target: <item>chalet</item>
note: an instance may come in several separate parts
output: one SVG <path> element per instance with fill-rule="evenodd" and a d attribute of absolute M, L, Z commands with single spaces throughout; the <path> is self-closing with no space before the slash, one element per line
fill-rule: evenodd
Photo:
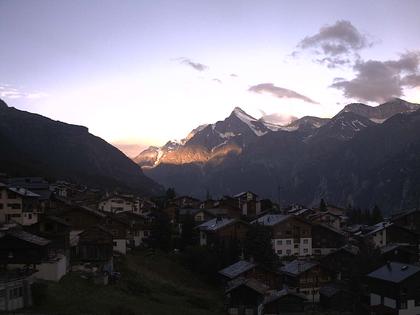
<path fill-rule="evenodd" d="M 312 249 L 314 255 L 326 255 L 339 248 L 345 245 L 345 235 L 331 226 L 323 224 L 312 224 Z"/>
<path fill-rule="evenodd" d="M 60 216 L 66 223 L 70 225 L 72 230 L 80 230 L 78 231 L 84 230 L 90 227 L 101 223 L 105 220 L 106 216 L 105 212 L 98 211 L 91 208 L 74 204 L 69 204 L 66 210 L 62 212 Z"/>
<path fill-rule="evenodd" d="M 281 287 L 281 279 L 280 274 L 262 266 L 257 263 L 245 260 L 241 260 L 219 271 L 219 275 L 221 276 L 224 283 L 228 283 L 228 282 L 237 278 L 242 277 L 247 279 L 252 278 L 257 280 L 271 289 L 277 289 Z"/>
<path fill-rule="evenodd" d="M 99 267 L 103 271 L 113 271 L 113 235 L 108 230 L 98 225 L 89 227 L 78 235 L 78 243 L 72 255 L 73 263 L 90 263 Z"/>
<path fill-rule="evenodd" d="M 32 297 L 31 286 L 33 282 L 32 276 L 33 272 L 29 270 L 23 270 L 17 269 L 15 270 L 2 270 L 0 273 L 0 312 L 13 312 L 20 309 L 25 308 L 32 306 Z"/>
<path fill-rule="evenodd" d="M 51 247 L 57 249 L 62 249 L 64 250 L 69 249 L 70 239 L 70 234 L 71 226 L 63 219 L 53 216 L 43 216 L 38 223 L 31 226 L 29 231 L 35 234 L 50 240 L 51 242 Z"/>
<path fill-rule="evenodd" d="M 263 302 L 263 310 L 262 314 L 267 315 L 278 315 L 305 314 L 305 307 L 306 297 L 301 294 L 291 291 L 286 288 L 280 291 L 273 291 L 268 294 L 265 298 Z"/>
<path fill-rule="evenodd" d="M 184 221 L 187 215 L 191 215 L 196 223 L 202 223 L 208 221 L 217 217 L 228 217 L 228 211 L 225 209 L 221 208 L 195 209 L 190 209 L 186 208 L 188 209 L 180 209 L 179 212 L 179 221 L 182 222 Z"/>
<path fill-rule="evenodd" d="M 366 278 L 366 283 L 369 289 L 370 303 L 369 307 L 371 312 L 379 315 L 386 314 L 420 314 L 420 267 L 412 265 L 403 264 L 395 262 L 390 262 L 368 274 Z"/>
<path fill-rule="evenodd" d="M 132 212 L 139 212 L 139 200 L 133 196 L 129 195 L 114 194 L 112 195 L 106 196 L 100 201 L 98 206 L 99 210 L 110 213 L 118 213 L 127 211 Z"/>
<path fill-rule="evenodd" d="M 396 225 L 404 227 L 410 230 L 415 232 L 420 233 L 420 209 L 412 209 L 410 210 L 404 211 L 397 213 L 393 214 L 391 217 L 391 222 L 392 222 Z"/>
<path fill-rule="evenodd" d="M 40 279 L 54 281 L 58 281 L 68 272 L 67 258 L 62 254 L 58 253 L 51 248 L 51 241 L 17 228 L 13 228 L 2 232 L 0 239 L 0 263 L 9 267 L 33 269 L 35 278 Z"/>
<path fill-rule="evenodd" d="M 331 276 L 333 280 L 349 280 L 354 275 L 353 268 L 356 262 L 357 255 L 359 254 L 359 250 L 356 246 L 350 245 L 346 245 L 336 250 L 321 258 L 320 263 L 324 270 Z"/>
<path fill-rule="evenodd" d="M 344 221 L 343 216 L 330 212 L 326 211 L 327 212 L 318 212 L 312 215 L 308 216 L 308 220 L 315 223 L 319 223 L 325 225 L 330 226 L 336 230 L 341 230 L 344 224 Z"/>
<path fill-rule="evenodd" d="M 129 246 L 132 248 L 142 245 L 145 241 L 150 235 L 151 223 L 151 219 L 143 215 L 140 215 L 129 212 L 123 212 L 113 216 L 118 219 L 122 220 L 128 225 L 130 233 L 133 238 L 128 238 L 130 242 L 129 241 Z"/>
<path fill-rule="evenodd" d="M 387 244 L 393 243 L 408 244 L 409 244 L 413 246 L 418 247 L 419 243 L 419 239 L 420 235 L 415 231 L 405 228 L 407 227 L 400 226 L 394 223 L 388 228 L 387 233 Z"/>
<path fill-rule="evenodd" d="M 15 222 L 21 225 L 30 225 L 35 224 L 38 220 L 38 216 L 42 211 L 39 199 L 40 196 L 24 188 L 17 188 L 9 187 L 3 184 L 0 184 L 0 223 L 4 223 Z"/>
<path fill-rule="evenodd" d="M 270 227 L 272 230 L 272 241 L 275 253 L 280 257 L 293 256 L 307 256 L 312 255 L 312 241 L 311 224 L 299 217 L 292 215 L 270 214 L 266 214 L 251 222 L 253 224 L 261 224 Z"/>
<path fill-rule="evenodd" d="M 380 249 L 381 253 L 381 259 L 384 264 L 389 261 L 400 262 L 400 263 L 411 264 L 418 262 L 418 247 L 408 244 L 390 243 Z"/>
<path fill-rule="evenodd" d="M 336 215 L 345 217 L 347 213 L 347 210 L 343 208 L 333 205 L 327 205 L 327 212 L 331 213 Z"/>
<path fill-rule="evenodd" d="M 268 290 L 266 286 L 254 279 L 238 278 L 229 283 L 227 288 L 225 292 L 227 308 L 227 313 L 230 315 L 246 315 L 250 314 L 254 315 L 261 314 L 262 307 L 265 295 Z"/>
<path fill-rule="evenodd" d="M 201 203 L 201 201 L 195 198 L 188 196 L 181 196 L 171 200 L 169 204 L 174 205 L 180 208 L 199 208 Z"/>
<path fill-rule="evenodd" d="M 354 309 L 355 298 L 355 294 L 349 290 L 345 284 L 340 282 L 333 283 L 329 283 L 325 285 L 320 288 L 320 305 L 323 309 L 328 310 L 332 310 L 340 312 L 347 312 Z"/>
<path fill-rule="evenodd" d="M 199 225 L 197 228 L 200 234 L 200 245 L 202 246 L 211 245 L 217 242 L 227 244 L 228 242 L 235 241 L 243 242 L 249 227 L 247 223 L 237 219 L 223 218 L 217 217 L 217 218 L 210 220 Z"/>
<path fill-rule="evenodd" d="M 179 223 L 180 217 L 180 209 L 178 206 L 174 205 L 170 205 L 166 207 L 161 211 L 169 218 L 169 219 L 172 224 Z"/>
<path fill-rule="evenodd" d="M 114 251 L 122 254 L 126 254 L 129 249 L 129 244 L 134 242 L 134 223 L 128 218 L 116 215 L 109 214 L 104 222 L 103 227 L 111 233 L 113 237 L 113 249 Z"/>
<path fill-rule="evenodd" d="M 256 216 L 261 213 L 261 203 L 258 199 L 258 195 L 252 192 L 248 191 L 247 192 L 243 192 L 233 196 L 233 197 L 236 201 L 235 206 L 242 210 L 241 211 L 241 212 L 243 216 L 251 217 L 251 218 Z"/>
<path fill-rule="evenodd" d="M 300 217 L 307 218 L 315 214 L 315 211 L 313 209 L 309 209 L 300 205 L 292 205 L 294 206 L 287 207 L 283 212 L 287 214 L 295 215 Z"/>
<path fill-rule="evenodd" d="M 51 253 L 49 240 L 27 232 L 17 228 L 13 228 L 0 232 L 0 264 L 7 265 L 30 265 L 34 266 L 40 264 L 46 260 L 47 260 Z"/>
<path fill-rule="evenodd" d="M 48 200 L 51 195 L 50 184 L 44 179 L 40 177 L 16 177 L 8 179 L 8 186 L 13 187 L 23 188 L 28 190 L 40 196 L 40 200 Z"/>
<path fill-rule="evenodd" d="M 385 221 L 379 223 L 372 226 L 366 227 L 364 229 L 357 233 L 355 233 L 355 235 L 363 239 L 370 241 L 374 246 L 379 247 L 385 246 L 387 243 L 387 229 L 393 224 L 390 222 Z"/>
<path fill-rule="evenodd" d="M 331 280 L 330 276 L 325 271 L 318 262 L 310 260 L 305 260 L 295 259 L 279 269 L 283 275 L 283 280 L 286 287 L 293 290 L 298 293 L 303 294 L 312 303 L 319 302 L 319 288 Z"/>
<path fill-rule="evenodd" d="M 7 182 L 10 187 L 23 188 L 32 192 L 38 195 L 38 198 L 40 205 L 41 212 L 45 212 L 48 206 L 49 200 L 52 194 L 49 183 L 44 179 L 40 177 L 15 177 L 13 178 L 9 178 Z"/>
<path fill-rule="evenodd" d="M 404 227 L 388 221 L 386 221 L 364 228 L 359 232 L 354 235 L 370 241 L 377 247 L 381 247 L 385 246 L 390 243 L 407 243 L 418 247 L 419 236 L 416 232 L 408 229 Z"/>

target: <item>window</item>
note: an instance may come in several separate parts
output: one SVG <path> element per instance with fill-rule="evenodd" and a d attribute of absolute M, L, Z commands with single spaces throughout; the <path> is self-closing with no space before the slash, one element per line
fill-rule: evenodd
<path fill-rule="evenodd" d="M 306 248 L 305 247 L 303 251 L 306 255 L 308 253 L 308 249 Z"/>
<path fill-rule="evenodd" d="M 308 239 L 304 239 L 303 242 L 303 244 L 308 244 Z"/>
<path fill-rule="evenodd" d="M 283 241 L 282 243 L 282 240 L 277 240 L 277 245 L 282 245 Z"/>
<path fill-rule="evenodd" d="M 287 255 L 291 255 L 291 250 L 289 249 L 287 249 L 286 252 Z"/>
<path fill-rule="evenodd" d="M 286 240 L 286 244 L 289 245 L 291 245 L 291 240 Z"/>
<path fill-rule="evenodd" d="M 148 236 L 149 235 L 149 231 L 144 231 L 144 236 Z M 204 236 L 206 235 L 204 234 L 203 234 Z"/>
<path fill-rule="evenodd" d="M 405 299 L 401 299 L 400 304 L 400 309 L 407 309 L 407 300 Z"/>
<path fill-rule="evenodd" d="M 298 244 L 295 244 L 294 247 L 296 250 L 298 248 Z"/>
<path fill-rule="evenodd" d="M 113 241 L 113 246 L 116 247 L 117 246 L 117 242 L 115 241 Z"/>
<path fill-rule="evenodd" d="M 280 255 L 282 255 L 282 250 L 277 250 L 277 254 Z"/>
<path fill-rule="evenodd" d="M 3 207 L 3 204 L 0 204 L 0 209 L 3 209 L 4 205 Z"/>

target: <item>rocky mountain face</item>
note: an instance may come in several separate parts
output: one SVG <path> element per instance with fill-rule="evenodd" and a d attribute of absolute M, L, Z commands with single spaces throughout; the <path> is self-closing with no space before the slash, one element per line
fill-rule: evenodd
<path fill-rule="evenodd" d="M 284 126 L 269 124 L 248 115 L 237 107 L 226 120 L 204 126 L 186 141 L 144 151 L 136 158 L 148 176 L 168 187 L 173 187 L 181 194 L 190 194 L 203 198 L 208 190 L 214 197 L 250 189 L 263 197 L 271 198 L 283 204 L 296 203 L 316 205 L 321 198 L 344 207 L 350 204 L 363 207 L 372 207 L 376 204 L 387 211 L 415 206 L 420 198 L 420 118 L 420 106 L 398 99 L 373 107 L 362 104 L 350 104 L 331 119 L 304 117 Z M 157 153 L 150 154 L 150 150 Z"/>
<path fill-rule="evenodd" d="M 162 192 L 162 187 L 144 175 L 140 167 L 117 149 L 100 138 L 89 133 L 87 128 L 52 120 L 42 116 L 8 107 L 5 102 L 0 100 L 0 145 L 2 149 L 0 156 L 0 171 L 14 176 L 43 176 L 50 179 L 63 179 L 100 188 L 123 188 L 146 195 L 156 194 Z"/>

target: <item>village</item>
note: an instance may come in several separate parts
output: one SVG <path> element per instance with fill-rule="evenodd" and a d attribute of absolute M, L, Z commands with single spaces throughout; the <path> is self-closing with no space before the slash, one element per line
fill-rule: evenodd
<path fill-rule="evenodd" d="M 186 263 L 193 272 L 220 289 L 224 297 L 223 313 L 232 315 L 271 314 L 304 314 L 310 312 L 335 312 L 351 314 L 420 314 L 420 274 L 419 251 L 420 210 L 409 209 L 384 217 L 377 207 L 369 211 L 332 206 L 322 199 L 318 207 L 309 208 L 298 205 L 282 207 L 268 199 L 261 199 L 255 193 L 248 191 L 214 200 L 209 195 L 206 201 L 187 196 L 176 196 L 174 189 L 168 189 L 164 197 L 146 198 L 120 191 L 109 192 L 61 181 L 49 182 L 39 177 L 8 177 L 3 175 L 0 186 L 0 311 L 30 310 L 34 302 L 33 289 L 39 282 L 58 282 L 69 273 L 82 273 L 88 276 L 93 286 L 107 286 L 119 280 L 122 271 L 116 267 L 115 260 L 137 249 L 166 251 L 185 256 Z"/>

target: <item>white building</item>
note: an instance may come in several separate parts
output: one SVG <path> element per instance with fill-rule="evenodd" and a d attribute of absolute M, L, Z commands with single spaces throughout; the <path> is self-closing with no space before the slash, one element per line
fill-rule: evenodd
<path fill-rule="evenodd" d="M 9 187 L 3 184 L 0 184 L 0 223 L 17 223 L 21 225 L 31 225 L 38 222 L 38 216 L 41 212 L 41 209 L 39 201 L 40 196 L 26 189 Z"/>
<path fill-rule="evenodd" d="M 311 224 L 299 217 L 292 215 L 271 214 L 267 214 L 251 222 L 253 224 L 261 224 L 272 229 L 272 243 L 274 251 L 279 257 L 294 256 L 308 256 L 312 255 L 312 243 Z"/>
<path fill-rule="evenodd" d="M 124 195 L 114 195 L 103 198 L 99 204 L 99 209 L 102 211 L 112 213 L 118 213 L 127 211 L 132 212 L 138 212 L 139 203 L 138 199 L 132 196 Z"/>

